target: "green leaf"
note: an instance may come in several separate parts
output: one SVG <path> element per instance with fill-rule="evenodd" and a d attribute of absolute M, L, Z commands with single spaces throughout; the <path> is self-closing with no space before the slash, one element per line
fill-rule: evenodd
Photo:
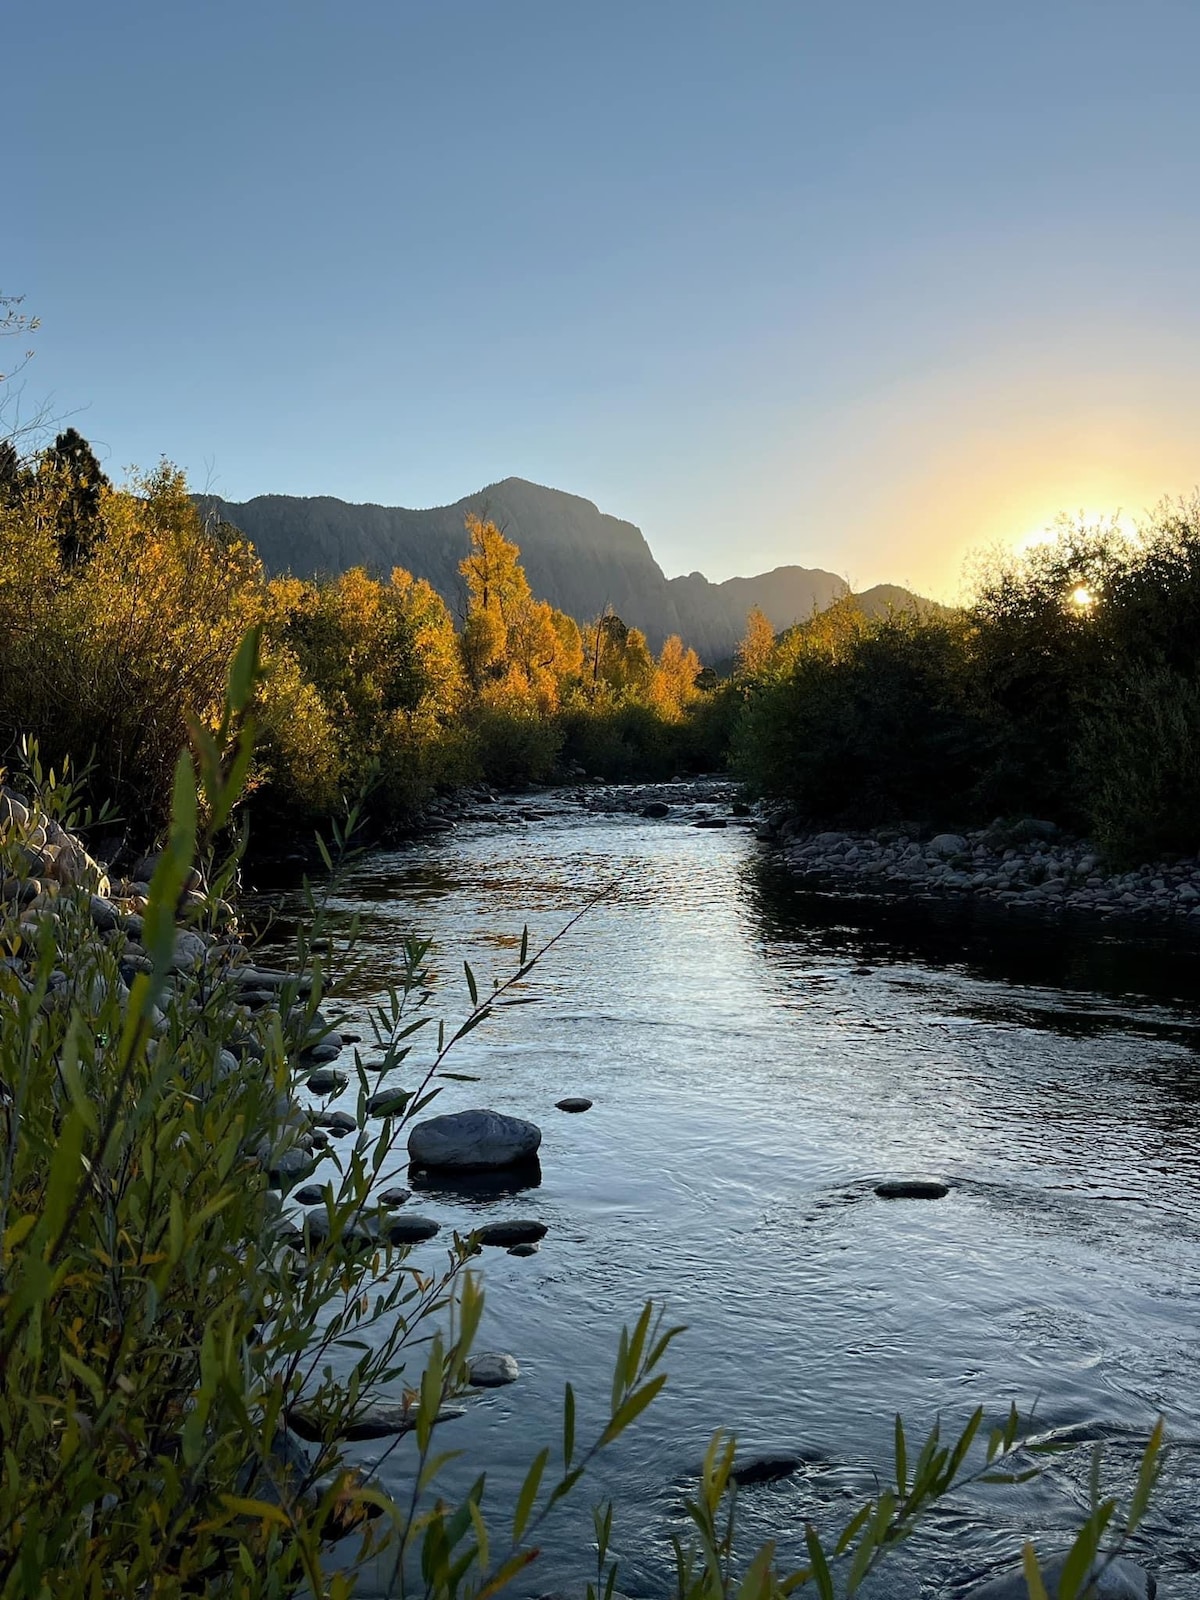
<path fill-rule="evenodd" d="M 829 1566 L 815 1529 L 811 1524 L 806 1524 L 805 1537 L 813 1574 L 821 1600 L 835 1600 L 835 1592 Z"/>
<path fill-rule="evenodd" d="M 519 1544 L 530 1517 L 549 1454 L 548 1448 L 543 1448 L 531 1464 L 519 1494 L 513 1520 L 513 1544 Z"/>
<path fill-rule="evenodd" d="M 897 1413 L 894 1426 L 895 1444 L 895 1466 L 897 1487 L 901 1500 L 907 1496 L 907 1459 L 905 1435 L 901 1415 Z"/>
<path fill-rule="evenodd" d="M 477 984 L 472 970 L 468 962 L 464 961 L 464 970 L 471 1000 L 473 1007 L 478 1006 L 478 993 Z"/>
<path fill-rule="evenodd" d="M 575 1438 L 575 1420 L 576 1410 L 573 1386 L 569 1382 L 565 1384 L 563 1415 L 563 1455 L 564 1471 L 569 1470 L 573 1459 Z"/>
<path fill-rule="evenodd" d="M 1138 1476 L 1132 1497 L 1126 1522 L 1126 1532 L 1133 1533 L 1144 1515 L 1161 1470 L 1160 1455 L 1164 1434 L 1164 1419 L 1159 1417 L 1151 1434 L 1140 1464 Z"/>
<path fill-rule="evenodd" d="M 1033 1544 L 1027 1541 L 1022 1552 L 1022 1562 L 1025 1579 L 1031 1600 L 1049 1600 Z"/>

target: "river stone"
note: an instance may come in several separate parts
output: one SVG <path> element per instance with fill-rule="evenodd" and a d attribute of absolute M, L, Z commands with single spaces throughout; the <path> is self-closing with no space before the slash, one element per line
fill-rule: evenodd
<path fill-rule="evenodd" d="M 531 1220 L 514 1220 L 486 1224 L 474 1231 L 480 1243 L 507 1248 L 536 1243 L 545 1237 L 548 1230 L 546 1224 Z"/>
<path fill-rule="evenodd" d="M 400 1402 L 378 1402 L 369 1406 L 351 1423 L 339 1432 L 342 1438 L 353 1441 L 366 1440 L 407 1433 L 416 1428 L 417 1405 Z M 319 1415 L 302 1407 L 292 1407 L 287 1414 L 288 1425 L 300 1438 L 313 1442 L 322 1441 L 326 1435 L 326 1425 Z M 438 1411 L 434 1422 L 440 1423 L 465 1416 L 465 1407 L 445 1406 Z"/>
<path fill-rule="evenodd" d="M 741 1487 L 779 1481 L 794 1474 L 803 1464 L 800 1457 L 784 1453 L 766 1453 L 735 1465 L 732 1474 L 733 1480 Z"/>
<path fill-rule="evenodd" d="M 468 1374 L 471 1385 L 478 1387 L 500 1387 L 518 1381 L 520 1371 L 517 1361 L 510 1354 L 485 1353 L 472 1358 L 468 1365 Z"/>
<path fill-rule="evenodd" d="M 652 801 L 643 806 L 641 812 L 642 817 L 650 819 L 659 819 L 667 817 L 670 812 L 670 807 L 666 802 L 658 801 Z"/>
<path fill-rule="evenodd" d="M 701 817 L 692 824 L 693 827 L 699 829 L 724 829 L 728 826 L 725 818 L 715 817 Z"/>
<path fill-rule="evenodd" d="M 306 1206 L 318 1206 L 323 1205 L 328 1185 L 308 1184 L 296 1191 L 294 1198 L 300 1204 Z"/>
<path fill-rule="evenodd" d="M 440 1231 L 440 1224 L 432 1219 L 415 1214 L 410 1214 L 405 1216 L 381 1219 L 377 1225 L 379 1234 L 393 1245 L 413 1244 L 432 1238 Z"/>
<path fill-rule="evenodd" d="M 171 965 L 174 970 L 186 970 L 203 961 L 207 947 L 203 938 L 194 932 L 183 930 L 176 932 Z"/>
<path fill-rule="evenodd" d="M 312 1073 L 307 1080 L 307 1088 L 316 1095 L 328 1095 L 341 1093 L 348 1086 L 349 1080 L 347 1073 L 328 1067 L 322 1067 Z"/>
<path fill-rule="evenodd" d="M 897 1179 L 883 1181 L 875 1186 L 875 1195 L 885 1199 L 939 1199 L 945 1197 L 949 1191 L 948 1184 L 935 1180 L 909 1179 Z"/>
<path fill-rule="evenodd" d="M 411 1190 L 399 1186 L 382 1191 L 378 1198 L 380 1204 L 387 1206 L 393 1206 L 397 1207 L 404 1204 L 411 1196 Z"/>
<path fill-rule="evenodd" d="M 408 1135 L 408 1150 L 411 1162 L 418 1167 L 470 1170 L 489 1170 L 507 1167 L 528 1160 L 536 1154 L 541 1142 L 541 1130 L 532 1122 L 483 1108 L 442 1115 L 417 1124 Z"/>
<path fill-rule="evenodd" d="M 927 853 L 941 859 L 948 859 L 956 855 L 963 854 L 968 850 L 967 841 L 960 835 L 949 833 L 943 833 L 935 836 L 931 839 L 927 847 Z"/>
<path fill-rule="evenodd" d="M 311 1118 L 313 1125 L 327 1130 L 335 1137 L 342 1137 L 356 1131 L 358 1126 L 356 1119 L 351 1115 L 343 1111 L 323 1111 L 314 1114 Z"/>
<path fill-rule="evenodd" d="M 382 1089 L 368 1097 L 366 1107 L 368 1114 L 379 1117 L 385 1117 L 402 1114 L 412 1096 L 412 1091 L 396 1087 Z"/>
<path fill-rule="evenodd" d="M 538 1243 L 532 1242 L 518 1244 L 508 1248 L 507 1253 L 518 1258 L 526 1258 L 538 1254 L 540 1247 Z"/>
<path fill-rule="evenodd" d="M 580 1096 L 572 1096 L 559 1100 L 556 1104 L 556 1108 L 564 1112 L 577 1114 L 585 1112 L 592 1108 L 593 1103 L 590 1099 Z"/>
<path fill-rule="evenodd" d="M 301 1054 L 306 1063 L 320 1064 L 336 1060 L 341 1053 L 342 1041 L 339 1035 L 333 1034 L 302 1050 Z"/>
<path fill-rule="evenodd" d="M 1153 1577 L 1137 1564 L 1125 1558 L 1116 1558 L 1101 1569 L 1102 1561 L 1099 1557 L 1093 1565 L 1092 1573 L 1100 1575 L 1091 1586 L 1080 1592 L 1079 1600 L 1153 1600 L 1157 1586 Z M 1022 1565 L 1014 1567 L 971 1589 L 963 1600 L 1028 1600 L 1028 1590 Z M 1065 1555 L 1059 1555 L 1040 1562 L 1044 1585 L 1049 1596 L 1056 1597 L 1065 1561 Z"/>
<path fill-rule="evenodd" d="M 118 924 L 118 915 L 117 908 L 108 900 L 99 896 L 91 896 L 89 902 L 91 918 L 94 925 L 99 932 L 103 933 L 115 930 Z"/>

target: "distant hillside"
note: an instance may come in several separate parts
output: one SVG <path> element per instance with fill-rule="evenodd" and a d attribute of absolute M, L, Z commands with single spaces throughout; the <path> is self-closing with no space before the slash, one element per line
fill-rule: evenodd
<path fill-rule="evenodd" d="M 670 633 L 679 633 L 708 663 L 730 658 L 744 632 L 747 611 L 757 604 L 779 632 L 847 592 L 845 581 L 829 571 L 788 566 L 757 576 L 712 583 L 698 572 L 667 580 L 636 525 L 602 513 L 587 499 L 511 477 L 448 506 L 422 510 L 351 504 L 329 497 L 262 496 L 241 504 L 201 496 L 202 509 L 235 525 L 254 543 L 269 571 L 308 576 L 336 574 L 358 564 L 384 576 L 397 564 L 430 581 L 457 613 L 464 598 L 457 564 L 468 551 L 463 519 L 469 511 L 491 519 L 518 544 L 534 593 L 584 623 L 610 605 L 627 622 L 643 630 L 655 651 Z M 883 590 L 908 598 L 908 592 L 883 585 Z"/>

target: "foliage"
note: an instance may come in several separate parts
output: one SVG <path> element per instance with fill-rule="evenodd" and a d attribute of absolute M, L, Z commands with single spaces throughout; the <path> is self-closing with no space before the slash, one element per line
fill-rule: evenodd
<path fill-rule="evenodd" d="M 1132 539 L 1112 523 L 1061 522 L 1056 538 L 982 572 L 972 604 L 950 616 L 896 613 L 870 620 L 848 599 L 781 637 L 758 672 L 740 676 L 746 705 L 731 734 L 737 768 L 760 794 L 785 798 L 809 817 L 860 823 L 985 821 L 996 815 L 1037 815 L 1092 834 L 1117 865 L 1200 847 L 1200 541 L 1200 500 L 1163 504 Z"/>

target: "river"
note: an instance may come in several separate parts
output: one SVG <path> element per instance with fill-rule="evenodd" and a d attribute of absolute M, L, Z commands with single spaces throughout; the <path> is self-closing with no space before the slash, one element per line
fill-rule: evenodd
<path fill-rule="evenodd" d="M 613 886 L 549 954 L 512 1006 L 463 1042 L 453 1066 L 484 1081 L 447 1084 L 439 1110 L 483 1104 L 532 1118 L 544 1129 L 541 1187 L 487 1203 L 418 1195 L 409 1205 L 463 1232 L 484 1218 L 535 1217 L 550 1228 L 536 1256 L 484 1252 L 487 1311 L 477 1348 L 513 1352 L 523 1372 L 516 1385 L 484 1394 L 440 1438 L 489 1468 L 489 1500 L 511 1507 L 525 1466 L 542 1442 L 558 1448 L 563 1380 L 577 1387 L 581 1440 L 600 1427 L 619 1327 L 653 1296 L 688 1330 L 672 1351 L 669 1386 L 546 1533 L 543 1557 L 516 1592 L 580 1591 L 590 1560 L 590 1503 L 611 1496 L 622 1591 L 653 1600 L 671 1588 L 670 1534 L 686 1529 L 681 1502 L 713 1428 L 734 1428 L 745 1452 L 782 1449 L 805 1457 L 798 1474 L 739 1495 L 745 1549 L 774 1536 L 786 1561 L 802 1563 L 805 1519 L 830 1528 L 889 1465 L 895 1411 L 917 1432 L 962 1424 L 974 1406 L 1035 1408 L 1043 1426 L 1104 1438 L 1105 1481 L 1125 1489 L 1154 1417 L 1164 1412 L 1175 1448 L 1137 1548 L 1174 1600 L 1200 1595 L 1200 1143 L 1196 953 L 936 912 L 802 894 L 778 874 L 748 829 L 698 830 L 674 821 L 563 816 L 521 826 L 469 825 L 427 844 L 363 859 L 334 902 L 335 917 L 363 916 L 364 974 L 348 1009 L 361 1015 L 394 974 L 397 942 L 408 931 L 433 936 L 446 1015 L 465 1014 L 464 957 L 484 980 L 511 972 L 523 922 L 536 946 L 606 885 Z M 1052 1547 L 1083 1519 L 1091 1445 L 1082 1441 L 1021 1488 L 978 1488 L 953 1497 L 871 1583 L 877 1596 L 953 1594 L 1034 1537 Z M 941 1177 L 952 1186 L 942 1201 L 881 1201 L 874 1182 L 911 1173 Z M 386 1458 L 382 1481 L 398 1494 L 409 1482 L 411 1439 Z M 577 1117 L 553 1109 L 565 1094 L 591 1096 L 595 1108 Z M 411 1258 L 435 1266 L 445 1247 L 434 1239 Z M 387 1578 L 374 1573 L 360 1592 L 386 1594 Z M 353 1449 L 368 1467 L 382 1452 L 368 1444 Z"/>

